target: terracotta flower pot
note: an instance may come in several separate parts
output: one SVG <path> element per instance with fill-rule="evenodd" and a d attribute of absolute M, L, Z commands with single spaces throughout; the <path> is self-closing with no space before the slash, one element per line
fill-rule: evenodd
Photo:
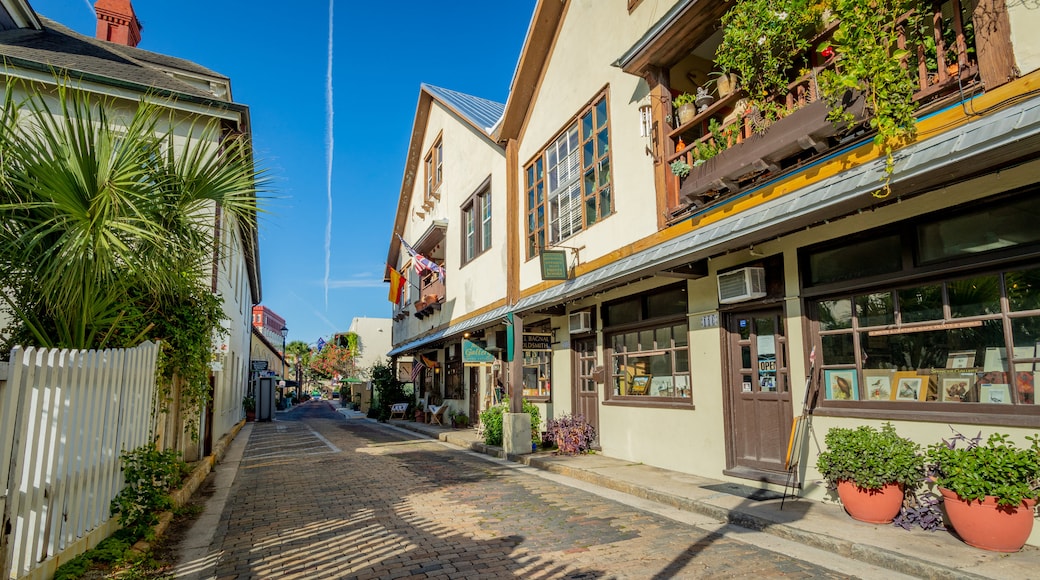
<path fill-rule="evenodd" d="M 965 501 L 952 491 L 940 487 L 945 509 L 950 522 L 957 534 L 968 545 L 982 549 L 1000 552 L 1016 552 L 1021 549 L 1030 535 L 1033 524 L 1033 512 L 1036 505 L 1036 500 L 1025 500 L 1020 506 L 1014 507 L 998 506 L 995 496 L 987 496 L 984 501 Z"/>
<path fill-rule="evenodd" d="M 866 490 L 849 481 L 840 481 L 837 486 L 838 494 L 844 507 L 849 515 L 854 519 L 869 523 L 883 524 L 892 522 L 902 506 L 904 495 L 902 487 L 897 484 L 888 484 L 878 490 Z"/>
<path fill-rule="evenodd" d="M 677 111 L 677 115 L 680 125 L 686 124 L 696 116 L 697 112 L 697 106 L 693 103 L 687 103 L 678 107 Z"/>

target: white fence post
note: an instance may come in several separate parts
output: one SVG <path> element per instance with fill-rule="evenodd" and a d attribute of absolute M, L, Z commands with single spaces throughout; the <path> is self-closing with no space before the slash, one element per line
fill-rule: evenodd
<path fill-rule="evenodd" d="M 110 502 L 122 487 L 120 453 L 148 443 L 154 431 L 152 411 L 155 395 L 156 344 L 147 342 L 131 350 L 80 351 L 15 347 L 6 370 L 0 365 L 0 451 L 0 565 L 0 579 L 38 576 L 70 547 L 82 551 L 89 536 L 108 522 Z"/>

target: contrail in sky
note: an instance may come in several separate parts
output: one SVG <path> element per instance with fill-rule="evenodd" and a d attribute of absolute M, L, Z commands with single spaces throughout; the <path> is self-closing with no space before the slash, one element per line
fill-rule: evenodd
<path fill-rule="evenodd" d="M 333 106 L 333 28 L 334 0 L 329 0 L 329 17 L 326 94 L 326 164 L 327 198 L 328 206 L 325 239 L 324 299 L 326 310 L 328 306 L 328 298 L 330 271 L 332 219 L 332 181 L 334 145 L 333 126 L 334 111 Z"/>

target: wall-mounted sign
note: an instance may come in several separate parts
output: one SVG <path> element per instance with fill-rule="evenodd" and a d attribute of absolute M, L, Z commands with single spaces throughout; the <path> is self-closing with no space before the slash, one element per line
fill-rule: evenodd
<path fill-rule="evenodd" d="M 567 280 L 569 276 L 566 252 L 565 250 L 543 250 L 540 251 L 541 280 Z"/>
<path fill-rule="evenodd" d="M 251 360 L 251 369 L 254 371 L 262 371 L 267 370 L 268 366 L 268 361 L 264 360 Z"/>
<path fill-rule="evenodd" d="M 495 361 L 495 356 L 480 346 L 468 340 L 462 340 L 462 359 L 464 364 L 471 363 L 491 363 Z"/>
<path fill-rule="evenodd" d="M 551 334 L 532 334 L 525 333 L 523 336 L 523 350 L 542 350 L 547 351 L 552 350 L 551 344 L 552 338 Z"/>

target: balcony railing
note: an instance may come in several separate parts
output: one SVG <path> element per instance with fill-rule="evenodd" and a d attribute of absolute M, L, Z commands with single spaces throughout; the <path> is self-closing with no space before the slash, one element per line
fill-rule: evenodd
<path fill-rule="evenodd" d="M 807 58 L 814 65 L 791 82 L 786 93 L 775 96 L 765 107 L 767 114 L 757 107 L 746 108 L 746 94 L 738 92 L 720 98 L 702 110 L 691 120 L 670 131 L 667 136 L 674 152 L 663 156 L 670 221 L 677 221 L 702 208 L 721 203 L 746 187 L 781 176 L 846 143 L 868 135 L 865 123 L 860 123 L 852 130 L 834 125 L 826 120 L 829 109 L 820 96 L 816 80 L 822 69 L 841 65 L 840 57 L 825 59 L 816 51 Z M 919 112 L 947 101 L 946 97 L 970 90 L 979 84 L 973 24 L 963 10 L 959 0 L 948 0 L 932 4 L 932 11 L 920 20 L 925 26 L 923 42 L 912 48 L 904 66 L 917 80 L 914 101 Z M 866 120 L 861 96 L 849 93 L 847 105 L 860 122 Z M 673 162 L 681 159 L 692 167 L 685 177 L 675 176 L 667 169 Z M 811 47 L 824 46 L 836 28 L 836 23 L 812 40 Z M 905 30 L 898 46 L 905 49 L 908 43 Z"/>

